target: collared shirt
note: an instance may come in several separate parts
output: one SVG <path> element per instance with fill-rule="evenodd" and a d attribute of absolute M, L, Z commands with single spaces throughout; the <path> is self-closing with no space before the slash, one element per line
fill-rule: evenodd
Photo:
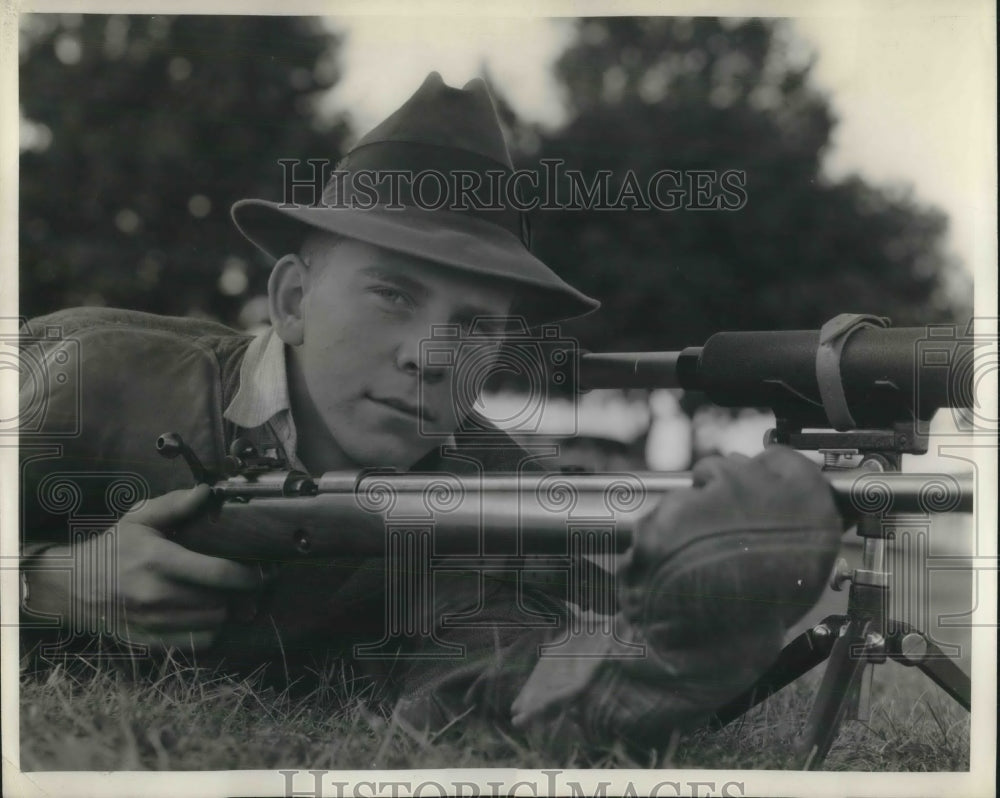
<path fill-rule="evenodd" d="M 284 451 L 285 457 L 292 468 L 306 471 L 297 454 L 297 430 L 292 416 L 288 389 L 284 343 L 271 327 L 254 338 L 248 347 L 240 371 L 240 384 L 235 396 L 223 413 L 226 419 L 246 429 L 252 429 L 267 424 Z"/>

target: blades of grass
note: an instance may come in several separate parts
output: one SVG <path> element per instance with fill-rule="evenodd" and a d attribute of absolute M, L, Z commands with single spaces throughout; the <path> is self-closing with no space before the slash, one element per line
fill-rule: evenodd
<path fill-rule="evenodd" d="M 371 767 L 375 768 L 379 768 L 385 754 L 390 744 L 395 736 L 395 731 L 397 727 L 397 720 L 394 714 L 385 730 L 385 733 L 373 759 Z M 365 717 L 366 721 L 370 719 Z"/>
<path fill-rule="evenodd" d="M 146 730 L 146 737 L 156 754 L 156 770 L 170 770 L 170 756 L 167 752 L 167 749 L 163 747 L 163 740 L 160 739 L 161 730 L 157 725 Z"/>
<path fill-rule="evenodd" d="M 463 719 L 467 717 L 473 712 L 475 708 L 474 706 L 470 706 L 466 711 L 455 717 L 446 724 L 440 729 L 430 735 L 429 740 L 432 743 L 447 732 L 452 727 Z"/>
<path fill-rule="evenodd" d="M 136 738 L 126 717 L 126 712 L 123 711 L 119 713 L 119 725 L 122 731 L 124 738 L 124 744 L 122 749 L 121 770 L 132 771 L 143 769 L 141 763 Z"/>
<path fill-rule="evenodd" d="M 944 745 L 947 747 L 949 743 L 948 735 L 943 723 L 942 722 L 937 713 L 925 697 L 924 703 L 942 736 Z"/>
<path fill-rule="evenodd" d="M 88 720 L 75 711 L 61 684 L 56 686 L 55 694 L 65 713 L 66 717 L 78 725 L 82 730 L 91 735 L 100 736 L 101 732 Z"/>
<path fill-rule="evenodd" d="M 244 706 L 244 702 L 251 688 L 247 685 L 243 683 L 234 690 L 235 701 L 232 708 L 223 720 L 220 728 L 220 732 L 224 732 L 228 730 L 233 719 Z"/>
<path fill-rule="evenodd" d="M 494 731 L 511 747 L 518 756 L 519 759 L 527 756 L 530 752 L 525 747 L 515 740 L 500 727 L 494 727 Z"/>
<path fill-rule="evenodd" d="M 889 724 L 892 735 L 898 737 L 900 732 L 895 720 L 886 705 L 879 706 L 879 708 L 884 719 Z"/>
<path fill-rule="evenodd" d="M 675 728 L 671 732 L 666 749 L 660 761 L 660 769 L 673 769 L 675 766 L 675 759 L 681 736 L 680 730 Z"/>
<path fill-rule="evenodd" d="M 353 710 L 349 712 L 348 716 L 350 721 L 350 727 L 339 738 L 335 737 L 336 743 L 336 747 L 328 747 L 329 755 L 330 767 L 334 768 L 344 747 L 344 740 L 351 740 L 356 738 L 356 731 L 361 714 L 362 704 L 359 702 L 354 705 Z"/>
<path fill-rule="evenodd" d="M 422 751 L 426 752 L 430 750 L 432 742 L 430 735 L 427 731 L 418 730 L 409 723 L 403 718 L 398 716 L 394 713 L 392 721 L 400 731 L 404 733 L 409 739 L 420 747 Z"/>
<path fill-rule="evenodd" d="M 280 632 L 274 620 L 273 615 L 268 614 L 268 617 L 274 631 L 279 648 L 283 669 L 284 670 L 286 686 L 291 683 L 285 650 Z"/>

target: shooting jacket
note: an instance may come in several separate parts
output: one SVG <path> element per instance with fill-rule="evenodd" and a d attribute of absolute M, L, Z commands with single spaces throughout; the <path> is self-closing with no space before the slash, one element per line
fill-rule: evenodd
<path fill-rule="evenodd" d="M 253 338 L 211 322 L 112 309 L 82 308 L 63 311 L 29 321 L 22 330 L 21 453 L 24 568 L 32 568 L 32 556 L 51 544 L 65 545 L 109 526 L 137 500 L 192 486 L 193 477 L 181 459 L 166 460 L 155 452 L 156 437 L 166 431 L 178 432 L 206 467 L 219 473 L 230 443 L 239 434 L 266 448 L 276 442 L 270 428 L 240 429 L 222 415 L 238 392 L 242 361 Z M 538 574 L 537 586 L 520 585 L 514 573 L 446 572 L 436 577 L 434 617 L 452 621 L 446 630 L 439 622 L 423 634 L 387 627 L 387 578 L 384 560 L 345 558 L 333 562 L 284 564 L 254 610 L 229 624 L 210 655 L 199 655 L 199 662 L 223 661 L 242 671 L 279 659 L 285 667 L 305 666 L 327 653 L 350 660 L 357 676 L 373 677 L 415 725 L 441 725 L 469 710 L 504 721 L 521 684 L 532 670 L 536 646 L 563 622 L 565 579 L 558 574 Z M 463 439 L 464 454 L 472 453 L 485 472 L 512 471 L 526 456 L 508 437 L 491 435 L 488 440 Z M 80 629 L 53 629 L 46 619 L 23 615 L 24 641 L 71 650 L 83 642 Z M 448 460 L 431 451 L 413 470 L 470 473 L 476 466 L 466 458 Z"/>
<path fill-rule="evenodd" d="M 584 558 L 548 571 L 443 568 L 421 582 L 409 580 L 383 558 L 342 558 L 327 562 L 286 563 L 252 607 L 237 607 L 209 655 L 198 654 L 198 664 L 226 663 L 237 670 L 252 670 L 269 661 L 280 671 L 313 666 L 327 654 L 340 658 L 358 678 L 374 681 L 402 719 L 417 727 L 441 728 L 460 717 L 507 725 L 520 714 L 519 727 L 551 748 L 563 742 L 600 744 L 625 739 L 646 746 L 664 743 L 671 728 L 694 723 L 751 684 L 781 648 L 783 625 L 778 622 L 745 625 L 735 614 L 725 633 L 728 647 L 741 653 L 721 657 L 696 639 L 686 640 L 670 661 L 649 654 L 633 630 L 607 626 L 616 611 L 615 592 L 606 571 Z M 86 308 L 64 311 L 32 320 L 23 327 L 21 346 L 21 440 L 22 570 L 34 567 L 33 555 L 46 545 L 66 544 L 109 527 L 137 500 L 192 486 L 192 475 L 181 460 L 166 460 L 155 452 L 155 439 L 167 430 L 179 433 L 206 467 L 219 471 L 232 439 L 246 436 L 264 448 L 275 443 L 269 428 L 241 429 L 223 417 L 239 387 L 241 363 L 253 338 L 214 323 L 119 310 Z M 459 440 L 460 457 L 431 451 L 413 470 L 470 473 L 540 468 L 506 435 Z M 72 648 L 88 635 L 86 629 L 53 629 L 50 620 L 22 614 L 22 641 Z M 645 594 L 617 593 L 638 607 Z M 817 562 L 820 585 L 830 564 Z"/>

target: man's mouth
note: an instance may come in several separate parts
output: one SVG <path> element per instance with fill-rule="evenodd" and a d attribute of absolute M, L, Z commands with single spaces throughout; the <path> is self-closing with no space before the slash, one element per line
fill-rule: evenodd
<path fill-rule="evenodd" d="M 428 422 L 432 422 L 436 420 L 436 415 L 422 405 L 405 400 L 391 397 L 378 397 L 369 395 L 368 398 L 372 401 L 397 411 L 414 419 L 418 419 Z"/>

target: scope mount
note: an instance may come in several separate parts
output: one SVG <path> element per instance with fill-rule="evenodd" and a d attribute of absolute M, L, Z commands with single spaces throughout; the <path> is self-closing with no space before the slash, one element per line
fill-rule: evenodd
<path fill-rule="evenodd" d="M 767 431 L 764 441 L 765 445 L 780 444 L 801 450 L 822 451 L 853 450 L 864 456 L 878 455 L 891 461 L 899 468 L 898 460 L 902 454 L 920 455 L 927 453 L 929 437 L 924 428 L 927 424 L 920 424 L 913 420 L 900 421 L 887 428 L 838 431 L 829 429 L 807 428 L 785 417 L 778 417 L 774 428 Z"/>

